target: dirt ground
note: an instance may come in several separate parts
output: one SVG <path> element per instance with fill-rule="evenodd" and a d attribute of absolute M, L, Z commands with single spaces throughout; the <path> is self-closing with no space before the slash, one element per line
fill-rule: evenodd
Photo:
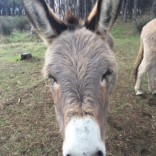
<path fill-rule="evenodd" d="M 41 72 L 44 61 L 44 53 L 45 47 L 39 42 L 34 41 L 31 43 L 18 43 L 0 44 L 0 156 L 57 156 L 61 155 L 62 137 L 59 130 L 55 115 L 53 102 L 49 87 L 49 82 L 43 79 Z M 118 84 L 111 99 L 109 110 L 106 145 L 108 156 L 156 156 L 156 96 L 149 94 L 147 88 L 147 81 L 145 77 L 143 89 L 147 91 L 145 95 L 141 97 L 135 96 L 134 89 L 133 90 L 134 83 L 133 72 L 134 62 L 139 45 L 139 35 L 132 32 L 132 25 L 123 25 L 123 23 L 118 23 L 115 28 L 113 34 L 115 38 L 115 53 L 119 67 L 119 77 Z M 19 56 L 20 52 L 25 50 L 32 51 L 34 58 L 29 61 L 20 61 Z"/>

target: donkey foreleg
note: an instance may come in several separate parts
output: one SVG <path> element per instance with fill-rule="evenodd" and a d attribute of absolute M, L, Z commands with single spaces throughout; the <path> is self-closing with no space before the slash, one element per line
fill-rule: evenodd
<path fill-rule="evenodd" d="M 147 68 L 145 64 L 144 60 L 143 60 L 138 69 L 138 72 L 135 86 L 134 88 L 135 88 L 136 95 L 142 95 L 144 93 L 141 89 L 141 86 L 142 78 L 144 74 L 147 70 L 146 71 Z"/>
<path fill-rule="evenodd" d="M 156 76 L 156 71 L 155 66 L 151 66 L 153 67 L 147 72 L 148 80 L 148 86 L 149 90 L 152 94 L 156 94 L 156 84 L 155 80 Z"/>

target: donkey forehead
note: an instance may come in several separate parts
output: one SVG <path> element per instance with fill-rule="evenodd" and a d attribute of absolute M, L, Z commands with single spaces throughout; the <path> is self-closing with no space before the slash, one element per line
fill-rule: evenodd
<path fill-rule="evenodd" d="M 116 69 L 114 69 L 116 65 L 114 56 L 108 45 L 100 36 L 93 33 L 84 28 L 71 32 L 66 32 L 59 36 L 52 44 L 49 48 L 46 55 L 45 64 L 46 72 L 51 72 L 46 74 L 60 73 L 60 71 L 66 71 L 67 74 L 68 70 L 70 72 L 74 70 L 74 72 L 79 71 L 83 68 L 83 73 L 87 71 L 95 72 L 105 72 L 108 68 L 114 70 Z"/>

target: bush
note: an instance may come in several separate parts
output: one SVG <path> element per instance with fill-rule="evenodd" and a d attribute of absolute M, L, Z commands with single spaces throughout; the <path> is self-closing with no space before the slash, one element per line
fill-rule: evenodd
<path fill-rule="evenodd" d="M 30 28 L 30 26 L 29 22 L 27 18 L 28 17 L 22 16 L 20 17 L 18 17 L 15 23 L 15 27 L 14 25 L 15 29 L 16 29 L 20 31 L 23 31 L 29 29 L 30 30 L 29 26 Z"/>
<path fill-rule="evenodd" d="M 0 22 L 0 34 L 4 36 L 6 36 L 11 35 L 11 34 L 13 30 L 13 25 L 7 20 L 5 20 L 1 19 Z"/>
<path fill-rule="evenodd" d="M 146 16 L 144 17 L 142 17 L 135 20 L 135 25 L 136 29 L 140 34 L 141 32 L 143 27 L 151 20 L 150 17 Z"/>
<path fill-rule="evenodd" d="M 30 25 L 28 20 L 27 17 L 23 16 L 19 16 L 21 17 L 0 17 L 0 35 L 7 36 L 12 34 L 13 30 L 22 31 L 30 29 Z"/>

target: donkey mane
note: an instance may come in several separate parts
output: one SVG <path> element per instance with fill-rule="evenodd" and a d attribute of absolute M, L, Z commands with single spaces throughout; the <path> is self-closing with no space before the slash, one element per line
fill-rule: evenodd
<path fill-rule="evenodd" d="M 78 25 L 79 23 L 79 22 L 78 18 L 73 15 L 69 10 L 66 14 L 65 19 L 66 23 L 69 24 Z"/>
<path fill-rule="evenodd" d="M 69 10 L 66 14 L 65 18 L 65 22 L 67 26 L 67 29 L 71 31 L 77 29 L 75 28 L 79 27 L 80 23 L 79 25 L 79 19 L 74 16 Z"/>

